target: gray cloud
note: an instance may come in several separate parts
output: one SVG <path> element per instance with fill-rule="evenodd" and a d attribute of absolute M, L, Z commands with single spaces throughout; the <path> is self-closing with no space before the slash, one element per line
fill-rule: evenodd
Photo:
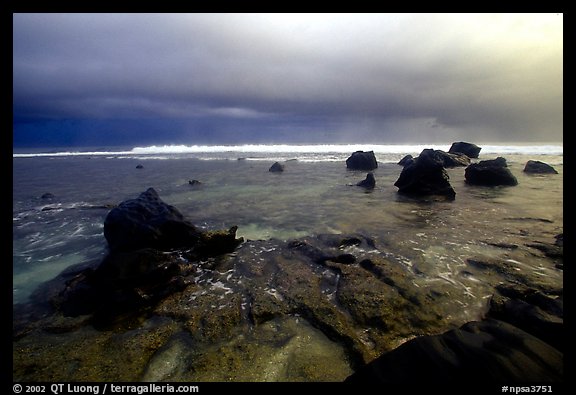
<path fill-rule="evenodd" d="M 189 120 L 208 119 L 240 119 L 244 122 L 284 123 L 287 128 L 310 124 L 310 130 L 321 130 L 343 135 L 357 133 L 367 138 L 428 138 L 449 139 L 467 134 L 476 140 L 479 132 L 488 139 L 508 141 L 562 140 L 563 16 L 558 14 L 498 15 L 452 14 L 301 14 L 288 16 L 280 14 L 14 14 L 14 118 L 28 120 L 149 118 Z"/>

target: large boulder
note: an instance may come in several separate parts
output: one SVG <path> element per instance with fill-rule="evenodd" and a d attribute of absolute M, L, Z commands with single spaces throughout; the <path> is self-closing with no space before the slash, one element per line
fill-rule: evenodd
<path fill-rule="evenodd" d="M 129 251 L 144 248 L 153 248 L 163 250 L 168 250 L 173 248 L 190 247 L 198 243 L 200 237 L 200 233 L 195 226 L 186 220 L 176 208 L 163 202 L 153 188 L 149 188 L 135 199 L 126 200 L 109 212 L 104 223 L 104 235 L 111 251 Z"/>
<path fill-rule="evenodd" d="M 356 151 L 346 160 L 346 164 L 348 169 L 353 170 L 366 170 L 368 171 L 376 169 L 378 165 L 376 158 L 373 151 Z"/>
<path fill-rule="evenodd" d="M 455 192 L 449 182 L 449 177 L 444 167 L 444 158 L 440 156 L 432 149 L 424 149 L 414 161 L 404 167 L 398 179 L 394 185 L 399 188 L 398 192 L 403 194 L 418 195 L 440 195 L 453 200 L 455 197 Z"/>
<path fill-rule="evenodd" d="M 546 163 L 540 161 L 528 160 L 523 171 L 527 173 L 540 174 L 558 174 L 558 173 L 553 167 Z"/>
<path fill-rule="evenodd" d="M 507 186 L 514 186 L 518 184 L 516 177 L 508 170 L 506 159 L 502 157 L 499 157 L 495 159 L 482 161 L 469 165 L 465 170 L 465 175 L 466 183 L 473 185 L 494 186 L 504 185 Z"/>
<path fill-rule="evenodd" d="M 460 153 L 465 155 L 471 158 L 478 158 L 481 148 L 474 144 L 465 142 L 454 142 L 451 146 L 448 152 L 451 153 Z"/>

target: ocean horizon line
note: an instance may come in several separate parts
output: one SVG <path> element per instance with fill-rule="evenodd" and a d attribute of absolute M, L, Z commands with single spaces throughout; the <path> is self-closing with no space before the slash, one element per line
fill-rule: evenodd
<path fill-rule="evenodd" d="M 130 149 L 107 150 L 103 148 L 96 148 L 96 150 L 86 150 L 90 147 L 78 147 L 74 149 L 69 147 L 51 148 L 40 148 L 32 150 L 20 149 L 18 153 L 13 152 L 13 158 L 71 156 L 92 156 L 131 155 L 142 156 L 158 154 L 196 154 L 219 153 L 290 153 L 313 154 L 344 154 L 359 151 L 371 151 L 382 154 L 417 154 L 428 148 L 448 151 L 452 143 L 383 144 L 365 143 L 358 143 L 350 144 L 342 143 L 340 144 L 250 144 L 228 145 L 195 145 L 173 144 L 141 146 L 135 146 Z M 536 154 L 563 155 L 563 143 L 529 143 L 515 142 L 513 143 L 491 143 L 487 144 L 475 143 L 481 148 L 483 153 L 502 154 Z"/>

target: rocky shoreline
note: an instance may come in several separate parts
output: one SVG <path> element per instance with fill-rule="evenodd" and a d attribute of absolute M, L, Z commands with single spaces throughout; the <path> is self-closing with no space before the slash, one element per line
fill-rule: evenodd
<path fill-rule="evenodd" d="M 440 380 L 470 380 L 521 382 L 554 382 L 563 381 L 563 288 L 532 272 L 518 270 L 514 254 L 539 254 L 550 271 L 563 269 L 562 237 L 527 244 L 521 237 L 498 247 L 503 254 L 487 257 L 472 253 L 458 273 L 462 282 L 473 283 L 476 274 L 491 277 L 497 286 L 467 314 L 478 319 L 471 321 L 446 313 L 446 306 L 453 306 L 454 284 L 448 282 L 428 284 L 416 268 L 408 265 L 389 251 L 389 247 L 364 234 L 324 234 L 289 240 L 237 240 L 236 228 L 215 232 L 203 232 L 187 221 L 177 209 L 164 203 L 152 188 L 134 199 L 120 203 L 106 218 L 104 232 L 111 252 L 100 262 L 90 262 L 70 268 L 35 292 L 28 304 L 15 306 L 13 318 L 13 376 L 15 381 L 301 381 L 398 382 L 416 376 Z M 414 162 L 411 177 L 429 193 L 430 179 L 440 179 L 443 192 L 447 188 L 437 152 L 423 152 Z M 413 174 L 426 163 L 432 163 L 419 176 Z"/>

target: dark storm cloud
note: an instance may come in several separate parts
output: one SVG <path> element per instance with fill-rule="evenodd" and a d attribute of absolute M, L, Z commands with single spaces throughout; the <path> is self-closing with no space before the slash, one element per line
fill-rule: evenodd
<path fill-rule="evenodd" d="M 451 139 L 466 134 L 477 141 L 481 132 L 490 140 L 562 140 L 562 15 L 359 14 L 295 15 L 269 14 L 14 14 L 14 123 L 28 121 L 150 119 L 177 122 L 182 130 L 200 128 L 234 130 L 234 120 L 247 129 L 252 124 L 265 131 L 298 129 L 343 136 L 350 134 L 367 138 Z"/>

